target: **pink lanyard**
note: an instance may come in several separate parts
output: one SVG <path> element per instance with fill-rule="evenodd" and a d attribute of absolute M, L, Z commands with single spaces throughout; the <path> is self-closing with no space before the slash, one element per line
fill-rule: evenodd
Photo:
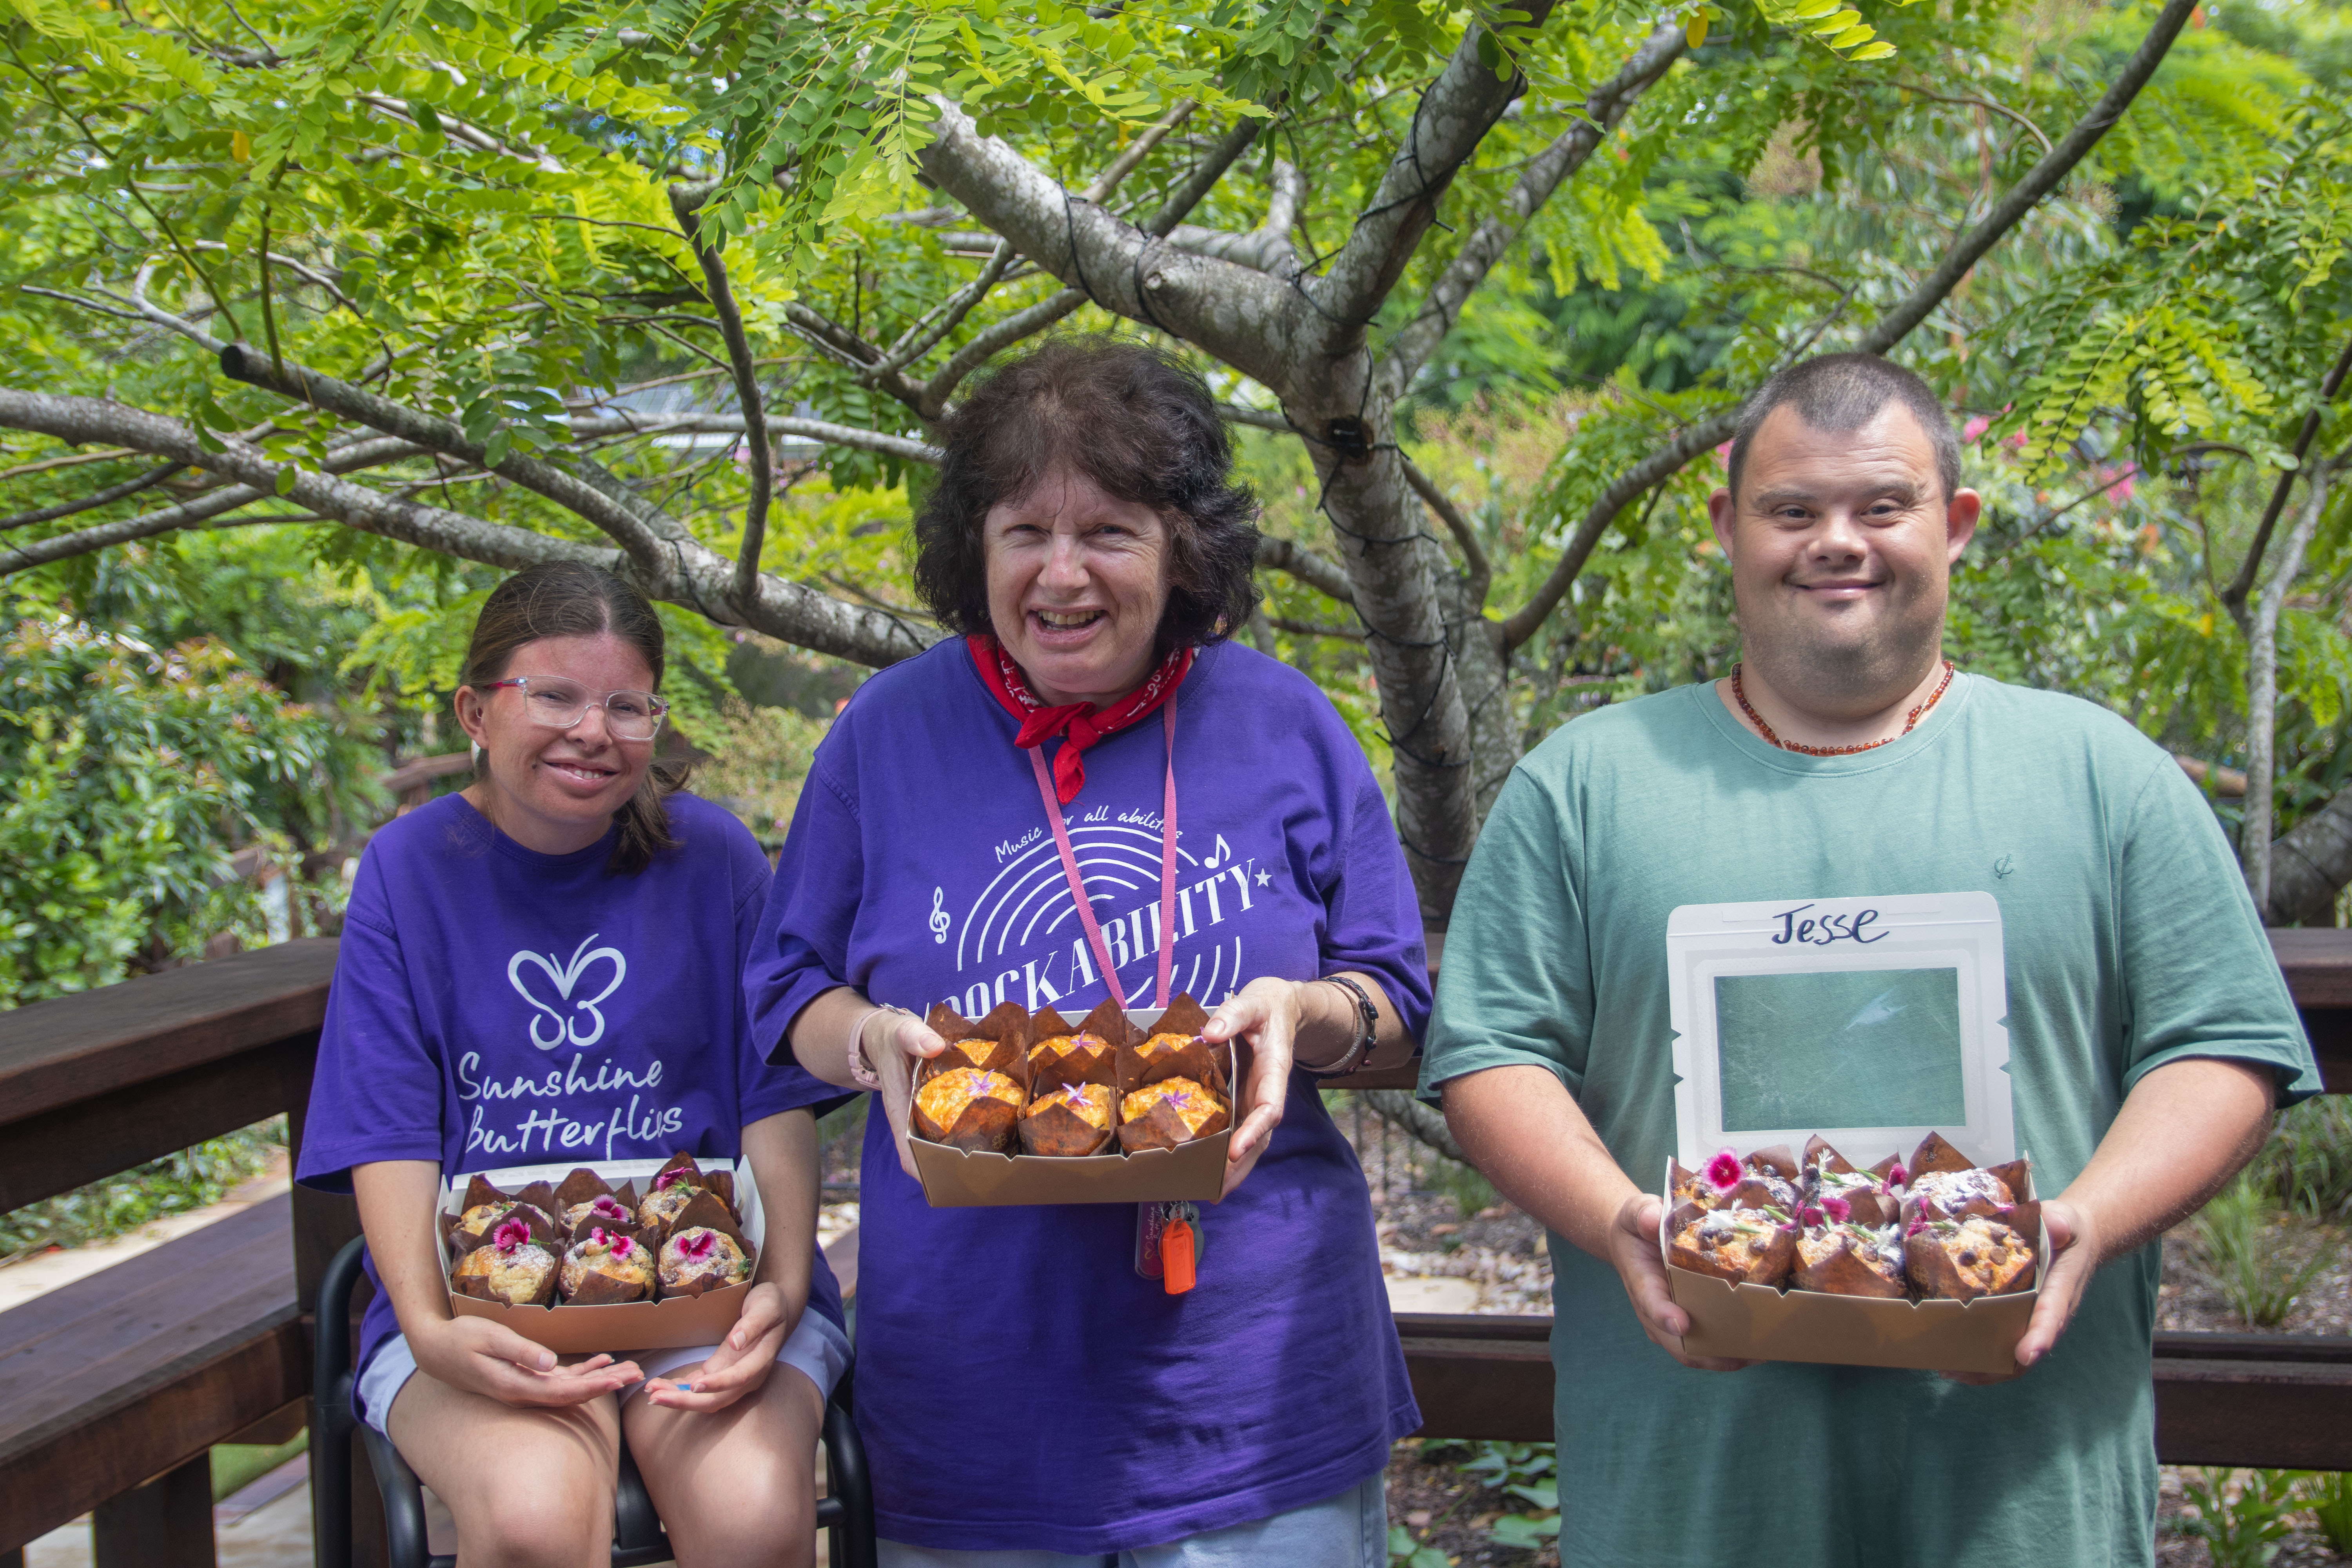
<path fill-rule="evenodd" d="M 1128 1004 L 1079 871 L 1064 817 L 1044 755 L 1042 744 L 1027 749 L 1067 881 L 1111 1000 L 1123 1010 Z M 1158 1006 L 1170 1005 L 1172 964 L 1177 828 L 1177 806 L 1173 765 L 1177 695 L 1171 692 L 1163 709 L 1163 727 L 1168 756 L 1164 792 L 1157 986 Z"/>

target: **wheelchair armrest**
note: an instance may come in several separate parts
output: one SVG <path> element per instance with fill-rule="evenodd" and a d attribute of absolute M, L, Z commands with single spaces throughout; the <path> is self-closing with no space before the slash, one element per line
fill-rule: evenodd
<path fill-rule="evenodd" d="M 389 1548 L 387 1561 L 395 1568 L 454 1568 L 455 1557 L 436 1558 L 430 1553 L 422 1485 L 391 1441 L 371 1426 L 362 1425 L 359 1434 L 369 1456 L 383 1502 Z"/>

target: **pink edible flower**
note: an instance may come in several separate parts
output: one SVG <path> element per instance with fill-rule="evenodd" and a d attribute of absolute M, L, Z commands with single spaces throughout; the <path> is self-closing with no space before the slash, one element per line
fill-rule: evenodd
<path fill-rule="evenodd" d="M 615 1219 L 627 1218 L 629 1211 L 614 1198 L 609 1195 L 600 1195 L 592 1203 L 591 1213 L 598 1218 Z"/>
<path fill-rule="evenodd" d="M 1823 1210 L 1819 1207 L 1807 1207 L 1801 1212 L 1801 1222 L 1806 1225 L 1820 1225 L 1823 1218 Z M 1839 1200 L 1832 1199 L 1828 1202 L 1836 1202 Z"/>
<path fill-rule="evenodd" d="M 666 1190 L 669 1187 L 690 1179 L 690 1173 L 685 1167 L 678 1167 L 658 1173 L 655 1179 L 653 1190 L 658 1192 Z"/>
<path fill-rule="evenodd" d="M 530 1239 L 529 1226 L 524 1221 L 510 1219 L 500 1224 L 493 1234 L 493 1243 L 501 1255 L 509 1255 Z"/>
<path fill-rule="evenodd" d="M 1908 1173 L 1898 1162 L 1889 1171 L 1885 1185 L 1889 1189 L 1906 1186 L 1908 1181 Z"/>
<path fill-rule="evenodd" d="M 1851 1205 L 1849 1200 L 1833 1195 L 1823 1198 L 1821 1208 L 1836 1223 L 1843 1223 L 1849 1220 L 1851 1215 Z"/>
<path fill-rule="evenodd" d="M 1705 1170 L 1706 1180 L 1717 1190 L 1727 1192 L 1737 1186 L 1742 1179 L 1742 1169 L 1736 1156 L 1730 1149 L 1726 1148 L 1712 1158 Z"/>
<path fill-rule="evenodd" d="M 681 1238 L 678 1243 L 680 1253 L 688 1258 L 698 1261 L 709 1256 L 715 1246 L 717 1233 L 708 1230 L 698 1230 Z"/>

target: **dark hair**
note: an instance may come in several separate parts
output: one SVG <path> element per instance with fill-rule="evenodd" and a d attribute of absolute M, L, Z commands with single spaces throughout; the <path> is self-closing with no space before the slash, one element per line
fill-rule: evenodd
<path fill-rule="evenodd" d="M 1729 453 L 1727 479 L 1736 500 L 1748 452 L 1755 435 L 1774 409 L 1791 403 L 1806 425 L 1823 432 L 1841 433 L 1855 430 L 1874 420 L 1890 403 L 1899 402 L 1911 413 L 1934 450 L 1938 478 L 1947 501 L 1958 490 L 1960 475 L 1959 443 L 1944 404 L 1918 375 L 1875 355 L 1843 352 L 1807 360 L 1770 376 L 1741 406 Z"/>
<path fill-rule="evenodd" d="M 1213 399 L 1202 378 L 1160 350 L 1097 334 L 1056 338 L 992 373 L 944 423 L 939 481 L 916 519 L 915 584 L 925 602 L 950 627 L 966 634 L 990 630 L 982 524 L 992 507 L 1022 499 L 1055 467 L 1067 467 L 1121 500 L 1152 507 L 1167 526 L 1169 596 L 1156 637 L 1158 651 L 1219 640 L 1246 621 L 1255 606 L 1255 497 L 1229 479 L 1234 453 Z"/>
<path fill-rule="evenodd" d="M 632 646 L 645 659 L 658 691 L 665 667 L 665 631 L 649 600 L 635 587 L 605 570 L 579 563 L 552 563 L 530 566 L 501 582 L 486 598 L 470 637 L 460 683 L 473 687 L 503 679 L 515 653 L 526 644 L 546 637 L 613 636 Z M 607 864 L 607 871 L 635 874 L 648 866 L 656 854 L 679 847 L 670 829 L 664 797 L 683 785 L 690 767 L 655 761 L 634 795 L 614 815 L 618 836 Z"/>

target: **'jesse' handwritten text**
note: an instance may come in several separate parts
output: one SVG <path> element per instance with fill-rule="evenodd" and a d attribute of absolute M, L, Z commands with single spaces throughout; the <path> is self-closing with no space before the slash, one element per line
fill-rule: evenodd
<path fill-rule="evenodd" d="M 1794 943 L 1826 946 L 1844 940 L 1864 945 L 1885 939 L 1890 932 L 1884 931 L 1865 935 L 1867 929 L 1880 918 L 1878 910 L 1866 910 L 1849 915 L 1836 914 L 1800 920 L 1796 917 L 1814 905 L 1808 903 L 1780 914 L 1780 931 L 1769 939 L 1776 945 Z"/>

